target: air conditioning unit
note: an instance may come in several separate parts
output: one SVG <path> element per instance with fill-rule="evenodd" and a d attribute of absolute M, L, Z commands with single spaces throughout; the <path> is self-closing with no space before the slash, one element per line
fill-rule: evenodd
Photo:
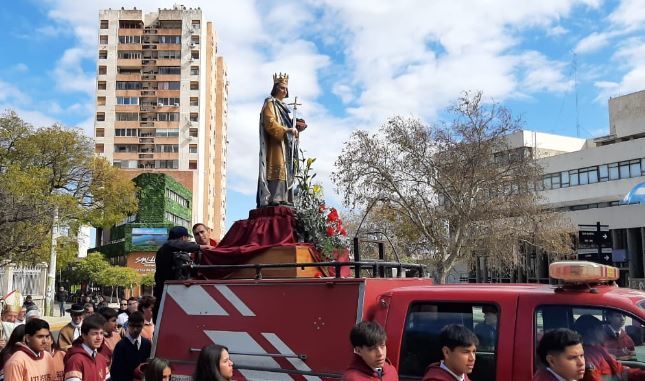
<path fill-rule="evenodd" d="M 175 107 L 179 107 L 181 105 L 179 103 L 175 103 L 174 105 Z"/>
<path fill-rule="evenodd" d="M 195 46 L 195 44 L 191 42 L 190 45 L 191 48 L 194 48 Z"/>
<path fill-rule="evenodd" d="M 165 105 L 163 103 L 159 103 L 157 104 L 159 107 L 163 107 Z"/>

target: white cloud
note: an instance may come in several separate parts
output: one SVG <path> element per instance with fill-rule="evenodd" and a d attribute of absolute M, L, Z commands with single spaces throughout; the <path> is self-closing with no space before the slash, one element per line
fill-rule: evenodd
<path fill-rule="evenodd" d="M 13 71 L 20 73 L 25 73 L 29 71 L 29 66 L 24 63 L 19 63 L 9 68 Z"/>
<path fill-rule="evenodd" d="M 523 79 L 521 92 L 526 92 L 530 93 L 546 91 L 544 92 L 558 93 L 570 91 L 574 85 L 574 81 L 566 77 L 563 72 L 566 68 L 567 64 L 563 62 L 559 62 L 550 60 L 540 53 L 535 51 L 531 51 L 524 54 L 520 59 L 522 63 L 526 68 L 525 75 Z"/>
<path fill-rule="evenodd" d="M 6 103 L 26 104 L 31 102 L 31 98 L 16 86 L 7 82 L 0 80 L 0 103 Z"/>
<path fill-rule="evenodd" d="M 628 30 L 633 30 L 641 28 L 645 25 L 645 2 L 641 0 L 622 0 L 615 11 L 609 16 L 609 20 L 615 25 L 625 28 Z"/>
<path fill-rule="evenodd" d="M 554 27 L 547 30 L 547 35 L 553 37 L 559 37 L 568 33 L 570 32 L 565 28 L 559 25 L 554 26 Z"/>
<path fill-rule="evenodd" d="M 597 51 L 606 46 L 609 42 L 610 34 L 606 33 L 599 33 L 595 32 L 580 40 L 574 49 L 574 52 L 581 54 L 592 53 Z"/>
<path fill-rule="evenodd" d="M 625 68 L 625 73 L 620 81 L 598 81 L 594 83 L 594 86 L 599 89 L 599 93 L 595 100 L 603 105 L 609 97 L 616 96 L 638 91 L 645 89 L 645 38 L 633 38 L 628 40 L 621 45 L 613 56 L 611 60 L 614 64 Z"/>

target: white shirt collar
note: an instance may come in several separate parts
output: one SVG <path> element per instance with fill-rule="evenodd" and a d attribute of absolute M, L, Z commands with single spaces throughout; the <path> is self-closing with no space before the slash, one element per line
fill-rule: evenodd
<path fill-rule="evenodd" d="M 131 343 L 134 344 L 135 344 L 135 341 L 137 341 L 141 342 L 141 337 L 140 335 L 135 338 L 131 337 L 129 333 L 127 333 L 126 336 Z"/>
<path fill-rule="evenodd" d="M 568 381 L 559 375 L 549 367 L 545 368 L 559 381 Z"/>
<path fill-rule="evenodd" d="M 460 377 L 456 374 L 445 365 L 444 361 L 441 361 L 440 366 L 443 369 L 453 376 L 456 380 L 460 381 L 464 381 L 465 380 L 465 376 L 463 373 Z"/>
<path fill-rule="evenodd" d="M 91 348 L 84 343 L 80 346 L 87 352 L 90 357 L 95 358 L 96 356 L 97 350 L 95 350 Z"/>

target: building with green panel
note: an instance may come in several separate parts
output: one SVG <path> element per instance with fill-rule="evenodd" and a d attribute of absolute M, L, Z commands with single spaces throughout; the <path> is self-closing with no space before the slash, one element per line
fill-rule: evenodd
<path fill-rule="evenodd" d="M 109 229 L 97 229 L 97 246 L 89 252 L 102 252 L 113 265 L 127 266 L 135 269 L 143 275 L 154 271 L 154 256 L 159 247 L 167 240 L 168 230 L 174 226 L 185 226 L 190 232 L 192 217 L 192 192 L 169 176 L 161 173 L 143 173 L 133 179 L 138 189 L 139 210 L 136 214 L 129 217 L 122 223 Z"/>

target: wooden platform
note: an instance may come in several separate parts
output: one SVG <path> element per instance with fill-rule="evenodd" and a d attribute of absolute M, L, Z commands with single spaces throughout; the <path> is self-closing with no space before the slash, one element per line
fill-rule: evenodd
<path fill-rule="evenodd" d="M 314 261 L 307 246 L 287 246 L 285 247 L 278 247 L 272 248 L 261 254 L 256 255 L 244 264 L 264 264 L 297 263 L 313 263 Z M 299 267 L 297 268 L 271 268 L 262 270 L 262 278 L 266 279 L 277 278 L 312 278 L 321 273 L 320 267 L 307 267 L 303 268 Z M 233 272 L 228 278 L 230 279 L 253 278 L 257 275 L 255 269 L 243 269 Z"/>

